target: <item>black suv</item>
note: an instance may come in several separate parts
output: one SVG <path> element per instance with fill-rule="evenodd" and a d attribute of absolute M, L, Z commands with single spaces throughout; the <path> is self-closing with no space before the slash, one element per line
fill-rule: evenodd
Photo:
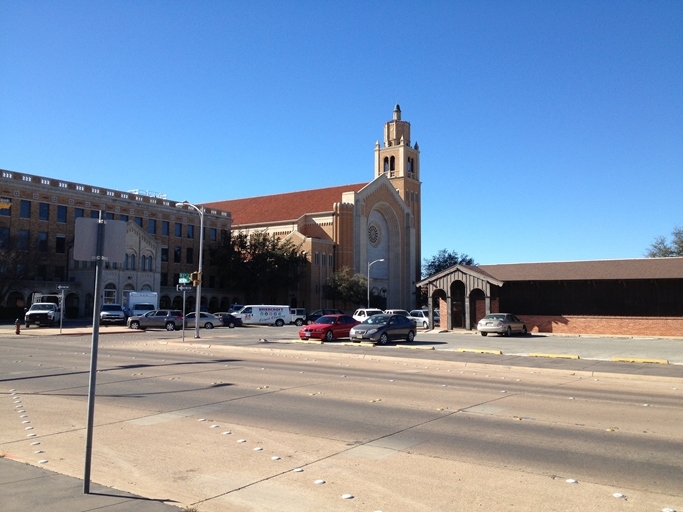
<path fill-rule="evenodd" d="M 132 316 L 128 318 L 127 323 L 128 327 L 132 329 L 163 328 L 169 331 L 173 331 L 182 328 L 183 324 L 183 319 L 182 312 L 178 310 L 154 310 L 140 316 Z"/>
<path fill-rule="evenodd" d="M 317 319 L 324 315 L 337 314 L 344 314 L 343 310 L 335 309 L 321 309 L 315 311 L 308 315 L 307 320 L 308 324 L 314 323 Z"/>

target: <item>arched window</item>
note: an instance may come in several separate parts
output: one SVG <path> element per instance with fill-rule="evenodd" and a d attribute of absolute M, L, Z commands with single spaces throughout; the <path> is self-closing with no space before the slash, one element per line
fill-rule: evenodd
<path fill-rule="evenodd" d="M 104 288 L 103 299 L 103 303 L 108 304 L 116 303 L 116 293 L 117 295 L 116 285 L 113 283 L 107 283 Z"/>
<path fill-rule="evenodd" d="M 135 254 L 131 254 L 130 257 L 130 270 L 136 270 L 136 259 Z"/>
<path fill-rule="evenodd" d="M 390 170 L 393 171 L 395 170 L 395 157 L 393 156 L 391 156 L 390 161 Z"/>
<path fill-rule="evenodd" d="M 148 259 L 148 270 L 150 271 L 154 271 L 154 267 L 153 263 L 154 261 L 152 256 L 149 256 Z"/>
<path fill-rule="evenodd" d="M 407 167 L 408 173 L 411 174 L 413 173 L 413 160 L 412 158 L 408 158 Z"/>
<path fill-rule="evenodd" d="M 389 171 L 389 162 L 388 157 L 385 157 L 384 159 L 383 172 L 385 173 Z"/>
<path fill-rule="evenodd" d="M 123 268 L 124 270 L 128 270 L 129 268 L 129 255 L 127 252 L 125 255 Z"/>

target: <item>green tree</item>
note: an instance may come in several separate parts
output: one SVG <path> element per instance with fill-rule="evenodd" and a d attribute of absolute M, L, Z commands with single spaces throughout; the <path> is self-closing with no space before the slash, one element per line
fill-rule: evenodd
<path fill-rule="evenodd" d="M 242 291 L 247 301 L 258 301 L 266 298 L 270 301 L 282 301 L 281 297 L 286 297 L 289 290 L 295 288 L 306 261 L 305 255 L 301 250 L 301 244 L 297 245 L 288 239 L 283 241 L 278 237 L 271 236 L 265 230 L 250 234 L 242 232 L 228 234 L 222 240 L 211 245 L 209 249 L 210 262 L 218 268 L 218 275 L 222 278 L 222 282 L 229 288 Z"/>
<path fill-rule="evenodd" d="M 651 258 L 660 257 L 668 257 L 683 256 L 683 228 L 679 227 L 674 227 L 672 235 L 670 244 L 664 236 L 657 237 L 645 254 L 646 256 Z"/>
<path fill-rule="evenodd" d="M 334 273 L 323 287 L 323 295 L 325 299 L 356 305 L 360 305 L 365 303 L 367 291 L 367 278 L 361 274 L 352 274 L 350 267 L 344 267 Z"/>
<path fill-rule="evenodd" d="M 445 249 L 441 249 L 434 257 L 423 259 L 422 272 L 423 278 L 428 277 L 444 270 L 457 264 L 471 266 L 476 264 L 473 258 L 465 254 L 460 254 L 454 251 L 449 251 Z"/>

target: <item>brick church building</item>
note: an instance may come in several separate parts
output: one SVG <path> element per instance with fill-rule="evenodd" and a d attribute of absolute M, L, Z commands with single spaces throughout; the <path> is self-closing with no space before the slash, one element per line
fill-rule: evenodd
<path fill-rule="evenodd" d="M 280 194 L 207 203 L 205 207 L 232 212 L 232 230 L 250 233 L 264 230 L 273 236 L 291 240 L 305 251 L 309 267 L 298 290 L 291 290 L 287 303 L 312 310 L 332 307 L 353 308 L 353 305 L 335 305 L 323 297 L 323 285 L 334 272 L 345 267 L 370 277 L 371 303 L 380 308 L 410 308 L 418 306 L 419 296 L 415 285 L 420 277 L 421 251 L 421 202 L 420 157 L 418 143 L 411 144 L 410 122 L 402 120 L 400 106 L 396 104 L 392 120 L 385 123 L 383 146 L 376 142 L 373 181 L 367 182 Z"/>

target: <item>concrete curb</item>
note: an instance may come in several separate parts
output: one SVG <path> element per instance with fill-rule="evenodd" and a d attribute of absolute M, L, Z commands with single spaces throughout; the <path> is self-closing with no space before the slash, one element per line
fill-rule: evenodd
<path fill-rule="evenodd" d="M 612 357 L 611 361 L 614 362 L 642 363 L 663 364 L 668 365 L 669 361 L 665 359 L 656 359 L 634 358 Z"/>
<path fill-rule="evenodd" d="M 539 353 L 531 353 L 530 352 L 529 357 L 536 357 L 555 358 L 570 359 L 574 359 L 576 360 L 580 359 L 579 355 L 567 354 L 561 354 Z"/>
<path fill-rule="evenodd" d="M 475 349 L 463 348 L 459 348 L 455 351 L 463 353 L 474 353 L 485 354 L 502 355 L 502 351 L 500 350 L 488 349 Z"/>

